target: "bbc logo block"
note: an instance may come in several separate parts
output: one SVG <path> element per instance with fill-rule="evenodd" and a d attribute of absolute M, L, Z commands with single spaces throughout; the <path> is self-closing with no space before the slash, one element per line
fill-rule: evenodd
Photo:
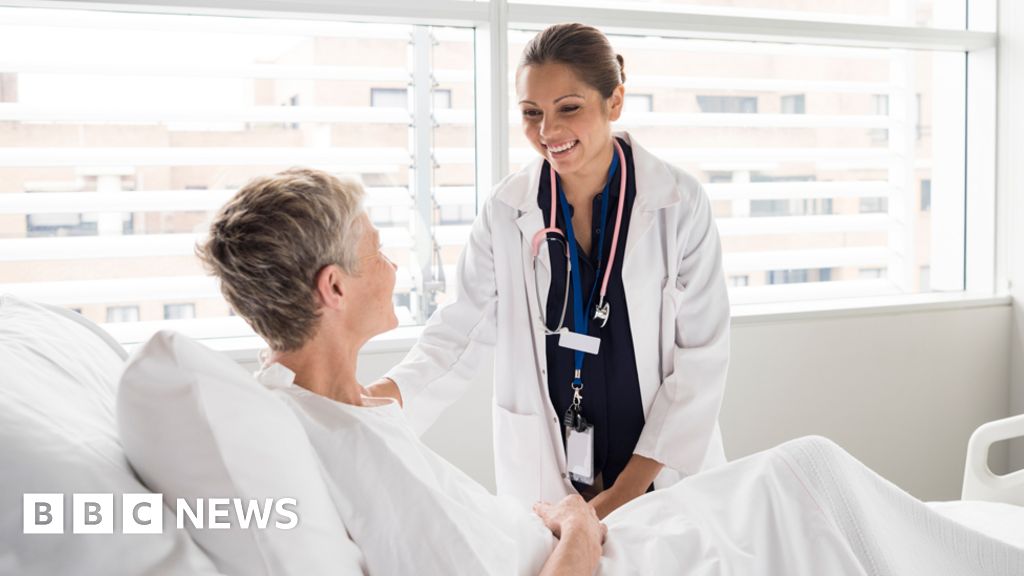
<path fill-rule="evenodd" d="M 52 494 L 26 493 L 23 497 L 23 533 L 28 534 L 62 534 L 64 530 L 63 503 L 64 494 Z"/>
<path fill-rule="evenodd" d="M 71 532 L 75 534 L 113 534 L 116 513 L 114 495 L 107 493 L 76 493 L 71 495 Z M 65 495 L 49 493 L 28 493 L 23 495 L 23 533 L 28 534 L 63 534 L 65 530 Z M 163 504 L 161 494 L 123 494 L 121 498 L 121 532 L 128 534 L 158 534 L 163 532 Z"/>

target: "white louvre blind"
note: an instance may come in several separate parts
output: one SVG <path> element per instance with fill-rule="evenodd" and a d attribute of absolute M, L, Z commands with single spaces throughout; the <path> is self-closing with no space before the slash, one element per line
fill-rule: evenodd
<path fill-rule="evenodd" d="M 368 188 L 367 208 L 400 272 L 395 302 L 405 323 L 419 323 L 452 290 L 453 269 L 487 185 L 537 156 L 520 129 L 513 74 L 522 47 L 537 29 L 575 14 L 579 0 L 506 1 L 507 13 L 470 2 L 435 0 L 408 3 L 408 15 L 422 21 L 396 24 L 393 9 L 343 1 L 312 7 L 330 16 L 290 15 L 291 2 L 264 2 L 265 13 L 232 14 L 244 3 L 192 2 L 226 16 L 147 14 L 128 2 L 110 1 L 106 11 L 0 9 L 0 290 L 71 306 L 97 321 L 140 320 L 111 328 L 129 339 L 143 338 L 157 326 L 172 325 L 204 337 L 247 333 L 191 253 L 211 214 L 249 178 L 295 165 L 361 175 Z M 653 0 L 603 5 L 587 12 L 626 60 L 628 105 L 616 128 L 629 130 L 647 149 L 698 177 L 711 200 L 723 246 L 726 273 L 733 304 L 964 289 L 966 144 L 970 134 L 965 93 L 979 88 L 967 84 L 965 53 L 992 48 L 995 34 L 964 31 L 965 2 L 900 1 L 835 5 L 794 1 Z M 346 22 L 364 17 L 384 23 Z M 466 28 L 426 26 L 457 23 Z"/>
<path fill-rule="evenodd" d="M 734 304 L 963 289 L 962 254 L 941 249 L 949 243 L 933 240 L 933 234 L 963 238 L 964 109 L 961 100 L 966 76 L 962 54 L 939 52 L 613 36 L 612 43 L 625 59 L 627 100 L 617 128 L 627 130 L 652 153 L 682 168 L 702 182 L 712 204 L 723 246 L 724 266 Z M 511 152 L 512 165 L 520 166 L 536 154 L 517 133 Z M 533 33 L 511 34 L 512 52 L 518 54 Z M 942 195 L 941 212 L 929 203 Z"/>
<path fill-rule="evenodd" d="M 366 207 L 380 230 L 389 255 L 400 264 L 397 302 L 405 322 L 422 321 L 428 301 L 422 288 L 451 265 L 431 258 L 437 251 L 457 252 L 465 240 L 476 206 L 472 101 L 472 35 L 466 30 L 429 28 L 418 45 L 415 26 L 0 8 L 0 260 L 0 291 L 73 307 L 97 322 L 141 321 L 139 328 L 109 327 L 137 338 L 166 320 L 199 336 L 247 334 L 220 297 L 217 281 L 207 276 L 194 256 L 194 246 L 203 239 L 210 216 L 249 178 L 298 165 L 361 176 L 367 187 Z M 403 96 L 386 106 L 373 105 L 374 90 L 388 90 Z M 426 119 L 417 115 L 417 99 L 424 92 L 429 100 Z M 417 165 L 420 132 L 426 132 L 426 161 Z M 417 65 L 426 66 L 427 84 L 416 86 Z M 187 307 L 196 319 L 177 320 Z M 415 257 L 425 241 L 427 261 Z M 427 233 L 418 235 L 416 222 L 428 224 Z M 439 293 L 447 287 L 434 281 L 430 288 Z M 129 316 L 115 312 L 128 308 L 138 312 Z M 423 198 L 426 218 L 416 211 Z"/>

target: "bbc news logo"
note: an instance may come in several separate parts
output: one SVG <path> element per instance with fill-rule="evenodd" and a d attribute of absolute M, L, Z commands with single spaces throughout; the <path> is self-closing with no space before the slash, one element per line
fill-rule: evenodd
<path fill-rule="evenodd" d="M 271 526 L 281 530 L 291 530 L 298 524 L 297 503 L 293 498 L 272 499 L 208 498 L 195 498 L 191 504 L 187 499 L 177 498 L 174 507 L 177 529 L 184 529 L 187 523 L 193 529 L 207 529 L 254 528 L 262 530 Z M 114 534 L 114 522 L 117 512 L 114 507 L 114 495 L 107 493 L 74 493 L 71 498 L 71 534 Z M 163 534 L 164 501 L 161 494 L 148 493 L 132 494 L 125 493 L 120 498 L 121 534 Z M 25 493 L 23 497 L 23 533 L 28 534 L 65 534 L 65 495 L 60 493 Z"/>

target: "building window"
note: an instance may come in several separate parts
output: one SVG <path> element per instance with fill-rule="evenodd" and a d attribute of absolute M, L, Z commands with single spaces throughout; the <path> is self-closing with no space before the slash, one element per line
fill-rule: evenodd
<path fill-rule="evenodd" d="M 768 284 L 786 284 L 816 282 L 825 282 L 831 280 L 832 272 L 831 268 L 818 268 L 815 269 L 770 270 L 767 274 L 767 280 Z"/>
<path fill-rule="evenodd" d="M 886 94 L 874 94 L 872 97 L 872 107 L 874 115 L 883 116 L 889 116 L 889 96 Z M 868 130 L 869 136 L 874 143 L 879 144 L 887 142 L 889 136 L 887 128 L 872 128 Z"/>
<path fill-rule="evenodd" d="M 371 107 L 398 108 L 407 109 L 410 105 L 409 101 L 408 90 L 404 88 L 371 88 Z M 433 105 L 433 109 L 450 109 L 452 106 L 452 91 L 449 89 L 435 89 L 432 91 Z"/>
<path fill-rule="evenodd" d="M 779 284 L 803 283 L 808 281 L 808 269 L 796 269 L 794 270 L 774 270 L 768 271 L 767 283 L 772 285 Z"/>
<path fill-rule="evenodd" d="M 191 303 L 181 303 L 177 304 L 168 304 L 164 305 L 164 320 L 176 320 L 191 319 L 195 318 L 195 305 Z"/>
<path fill-rule="evenodd" d="M 110 323 L 127 322 L 135 322 L 139 321 L 139 306 L 112 306 L 107 308 L 106 313 L 106 322 Z"/>
<path fill-rule="evenodd" d="M 98 232 L 98 215 L 94 213 L 46 213 L 42 214 L 30 214 L 26 216 L 26 237 L 59 237 L 82 236 L 96 236 Z M 133 213 L 120 213 L 121 233 L 125 235 L 132 234 L 134 227 Z"/>
<path fill-rule="evenodd" d="M 801 94 L 796 95 L 783 95 L 781 98 L 781 113 L 786 114 L 805 114 L 805 95 Z"/>
<path fill-rule="evenodd" d="M 697 98 L 698 105 L 702 113 L 758 113 L 757 97 L 739 96 L 712 96 L 698 95 Z"/>
<path fill-rule="evenodd" d="M 920 211 L 930 211 L 931 207 L 931 179 L 922 179 L 920 185 Z"/>
<path fill-rule="evenodd" d="M 2 72 L 0 75 L 0 102 L 5 103 L 13 103 L 18 101 L 18 75 L 15 73 Z"/>
<path fill-rule="evenodd" d="M 449 89 L 435 89 L 432 91 L 433 103 L 433 109 L 448 109 L 452 108 L 452 91 Z"/>
<path fill-rule="evenodd" d="M 931 291 L 930 284 L 930 266 L 921 266 L 919 272 L 919 290 L 922 292 L 927 292 Z"/>
<path fill-rule="evenodd" d="M 864 197 L 859 199 L 859 213 L 865 214 L 868 213 L 884 213 L 888 211 L 888 198 L 880 197 Z"/>
<path fill-rule="evenodd" d="M 769 217 L 815 215 L 833 214 L 833 198 L 808 198 L 806 199 L 784 199 L 750 200 L 750 217 Z"/>
<path fill-rule="evenodd" d="M 398 108 L 406 109 L 409 107 L 408 98 L 408 90 L 404 88 L 371 88 L 371 107 Z"/>
<path fill-rule="evenodd" d="M 366 207 L 369 218 L 376 225 L 384 227 L 400 226 L 404 226 L 408 224 L 410 220 L 411 208 L 406 205 L 374 205 Z"/>
<path fill-rule="evenodd" d="M 76 213 L 66 214 L 31 214 L 26 216 L 27 237 L 38 237 L 95 236 L 97 232 L 97 223 L 95 219 L 88 221 L 84 220 L 82 214 Z"/>
<path fill-rule="evenodd" d="M 784 199 L 751 199 L 749 216 L 754 217 L 772 217 L 833 214 L 833 198 L 786 198 Z M 816 181 L 814 175 L 774 175 L 754 172 L 751 176 L 751 183 L 808 182 Z"/>
<path fill-rule="evenodd" d="M 861 280 L 866 280 L 881 279 L 886 277 L 886 268 L 862 268 L 858 270 L 858 278 Z"/>
<path fill-rule="evenodd" d="M 872 95 L 873 111 L 875 115 L 888 116 L 889 112 L 889 96 L 886 94 L 876 94 Z"/>
<path fill-rule="evenodd" d="M 624 111 L 631 113 L 648 113 L 653 112 L 653 94 L 631 94 L 627 93 L 625 96 L 624 107 Z"/>
<path fill-rule="evenodd" d="M 735 287 L 745 287 L 749 286 L 749 275 L 730 275 L 729 280 L 730 286 Z"/>

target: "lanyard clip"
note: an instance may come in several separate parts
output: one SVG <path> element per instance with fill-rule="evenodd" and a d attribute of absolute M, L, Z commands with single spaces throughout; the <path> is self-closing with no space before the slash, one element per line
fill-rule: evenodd
<path fill-rule="evenodd" d="M 572 403 L 572 410 L 578 411 L 581 404 L 582 399 L 581 388 L 574 387 L 574 395 Z"/>

